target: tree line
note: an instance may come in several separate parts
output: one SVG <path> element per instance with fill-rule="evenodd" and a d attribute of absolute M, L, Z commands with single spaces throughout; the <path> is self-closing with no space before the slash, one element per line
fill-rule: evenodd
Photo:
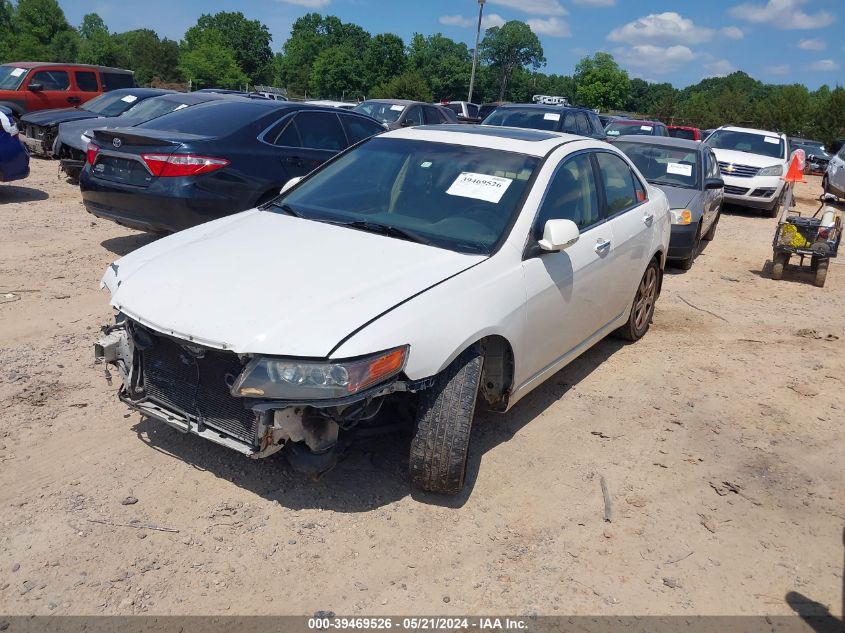
<path fill-rule="evenodd" d="M 97 13 L 86 14 L 78 28 L 69 24 L 57 0 L 0 0 L 0 61 L 56 61 L 98 64 L 133 69 L 140 85 L 190 82 L 192 87 L 242 88 L 264 84 L 286 88 L 292 97 L 355 99 L 370 97 L 408 98 L 426 101 L 467 98 L 473 51 L 465 44 L 438 33 L 430 35 L 415 33 L 408 43 L 393 33 L 371 34 L 355 23 L 346 23 L 335 16 L 309 13 L 296 20 L 280 52 L 272 53 L 269 27 L 238 12 L 203 13 L 179 42 L 161 37 L 149 28 L 113 34 Z M 777 85 L 763 83 L 742 72 L 707 79 L 683 89 L 630 77 L 608 53 L 600 52 L 580 60 L 571 76 L 541 72 L 547 61 L 540 41 L 524 22 L 512 21 L 486 30 L 479 46 L 479 62 L 473 98 L 474 102 L 529 101 L 534 94 L 563 95 L 574 103 L 606 111 L 621 111 L 709 129 L 727 123 L 750 125 L 828 141 L 845 136 L 845 88 L 824 86 L 813 92 L 801 84 Z"/>

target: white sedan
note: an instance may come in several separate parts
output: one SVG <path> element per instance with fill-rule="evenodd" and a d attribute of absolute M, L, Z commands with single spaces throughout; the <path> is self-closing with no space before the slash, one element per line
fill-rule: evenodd
<path fill-rule="evenodd" d="M 292 185 L 267 205 L 174 234 L 129 254 L 109 266 L 102 283 L 110 290 L 118 318 L 96 346 L 97 357 L 118 367 L 122 377 L 119 398 L 144 414 L 258 458 L 283 449 L 294 466 L 313 473 L 329 469 L 353 439 L 408 411 L 415 420 L 409 470 L 413 485 L 429 491 L 454 494 L 462 489 L 475 403 L 504 412 L 548 378 L 611 332 L 636 341 L 648 331 L 659 292 L 671 232 L 667 199 L 659 189 L 649 185 L 624 154 L 605 143 L 572 135 L 521 129 L 446 125 L 397 130 L 363 142 Z"/>

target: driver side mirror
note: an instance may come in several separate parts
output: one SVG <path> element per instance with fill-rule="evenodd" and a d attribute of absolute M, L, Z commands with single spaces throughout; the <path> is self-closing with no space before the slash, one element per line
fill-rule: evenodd
<path fill-rule="evenodd" d="M 724 188 L 725 184 L 723 178 L 708 178 L 705 182 L 705 189 L 720 189 Z"/>
<path fill-rule="evenodd" d="M 301 177 L 296 177 L 292 178 L 286 182 L 280 190 L 280 194 L 283 194 L 289 190 L 301 181 L 303 177 L 299 176 Z"/>
<path fill-rule="evenodd" d="M 37 92 L 43 91 L 44 88 L 42 83 L 31 83 L 27 86 L 30 91 Z"/>
<path fill-rule="evenodd" d="M 578 241 L 580 235 L 580 231 L 577 225 L 572 220 L 564 219 L 552 219 L 545 222 L 543 236 L 538 243 L 541 249 L 548 252 L 558 252 L 564 250 Z"/>

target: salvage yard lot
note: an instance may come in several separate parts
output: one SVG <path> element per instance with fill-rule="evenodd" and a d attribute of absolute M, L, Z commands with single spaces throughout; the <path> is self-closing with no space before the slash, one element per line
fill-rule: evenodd
<path fill-rule="evenodd" d="M 57 178 L 55 162 L 35 161 L 25 186 L 0 186 L 0 612 L 11 614 L 217 614 L 310 613 L 326 609 L 340 614 L 481 613 L 681 614 L 790 614 L 787 599 L 822 603 L 841 617 L 844 506 L 845 260 L 833 260 L 825 289 L 815 288 L 809 273 L 790 268 L 780 283 L 767 278 L 774 222 L 735 208 L 723 216 L 716 235 L 688 273 L 669 268 L 651 332 L 634 346 L 609 338 L 548 381 L 504 416 L 484 413 L 475 423 L 467 491 L 455 500 L 409 492 L 407 461 L 409 437 L 396 436 L 359 443 L 336 469 L 313 483 L 292 472 L 281 457 L 256 462 L 128 411 L 115 397 L 118 379 L 109 387 L 103 366 L 93 364 L 92 343 L 113 316 L 98 282 L 108 263 L 152 239 L 85 214 L 77 187 Z M 819 179 L 798 189 L 799 205 L 815 210 Z M 613 521 L 604 522 L 600 477 L 608 482 Z M 249 271 L 271 278 L 280 271 Z"/>

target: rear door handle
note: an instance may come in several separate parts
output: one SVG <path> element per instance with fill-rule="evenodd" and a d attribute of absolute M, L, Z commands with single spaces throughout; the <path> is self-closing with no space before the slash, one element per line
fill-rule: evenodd
<path fill-rule="evenodd" d="M 652 223 L 654 219 L 654 214 L 650 212 L 646 212 L 643 216 L 643 222 L 644 222 L 646 226 L 651 226 Z"/>
<path fill-rule="evenodd" d="M 609 252 L 611 244 L 610 240 L 606 240 L 599 238 L 596 243 L 594 247 L 595 252 L 602 256 Z"/>

